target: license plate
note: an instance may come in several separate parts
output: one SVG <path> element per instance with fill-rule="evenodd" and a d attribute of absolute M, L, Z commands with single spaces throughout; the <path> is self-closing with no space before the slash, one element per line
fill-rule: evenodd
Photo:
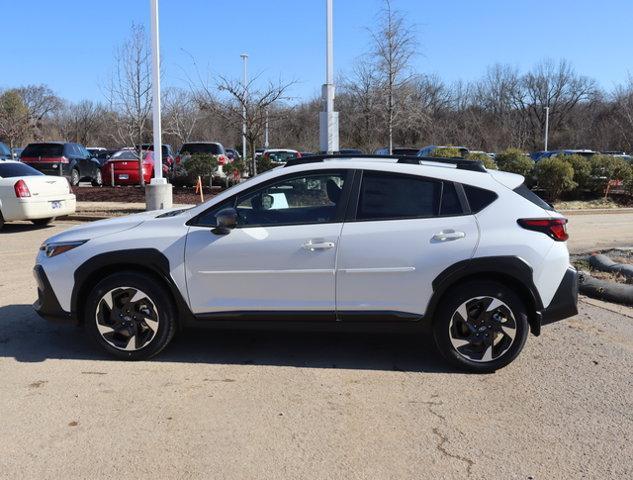
<path fill-rule="evenodd" d="M 129 175 L 127 174 L 120 174 L 119 173 L 118 178 L 122 180 L 127 180 L 129 179 Z"/>
<path fill-rule="evenodd" d="M 51 204 L 52 209 L 58 209 L 62 208 L 62 201 L 52 201 Z"/>

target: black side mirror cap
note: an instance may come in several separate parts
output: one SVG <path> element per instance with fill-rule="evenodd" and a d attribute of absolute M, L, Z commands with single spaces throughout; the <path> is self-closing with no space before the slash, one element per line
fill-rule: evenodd
<path fill-rule="evenodd" d="M 237 226 L 237 222 L 238 216 L 237 211 L 233 208 L 227 208 L 220 211 L 216 216 L 216 227 L 211 231 L 217 235 L 225 235 L 229 233 L 231 229 L 233 229 Z"/>

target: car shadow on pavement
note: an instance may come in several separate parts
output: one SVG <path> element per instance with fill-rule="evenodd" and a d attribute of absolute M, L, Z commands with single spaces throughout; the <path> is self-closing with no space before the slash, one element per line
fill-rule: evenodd
<path fill-rule="evenodd" d="M 35 225 L 29 222 L 30 223 L 5 223 L 2 229 L 0 229 L 0 235 L 6 234 L 26 232 L 36 230 L 40 230 L 54 227 L 54 224 L 44 225 Z"/>
<path fill-rule="evenodd" d="M 282 366 L 422 372 L 456 372 L 438 354 L 430 335 L 349 333 L 339 332 L 269 332 L 189 329 L 179 333 L 165 350 L 150 361 L 157 362 L 224 364 Z M 41 319 L 35 314 L 31 305 L 10 305 L 0 307 L 0 358 L 13 358 L 20 362 L 40 362 L 50 359 L 93 360 L 113 360 L 108 354 L 101 351 L 80 327 L 52 324 Z"/>

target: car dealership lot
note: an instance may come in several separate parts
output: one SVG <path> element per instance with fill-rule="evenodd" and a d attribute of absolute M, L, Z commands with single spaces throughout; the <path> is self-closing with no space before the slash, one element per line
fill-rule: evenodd
<path fill-rule="evenodd" d="M 31 273 L 35 253 L 41 241 L 73 224 L 59 221 L 54 228 L 38 229 L 27 223 L 8 225 L 0 237 L 0 411 L 0 470 L 5 478 L 84 478 L 152 475 L 161 478 L 562 478 L 626 478 L 633 469 L 633 318 L 581 302 L 579 316 L 544 328 L 544 336 L 529 339 L 523 354 L 510 366 L 492 375 L 467 375 L 450 370 L 434 352 L 431 340 L 397 336 L 199 332 L 185 332 L 162 354 L 151 362 L 128 363 L 113 361 L 88 342 L 80 329 L 52 325 L 36 317 L 30 305 L 35 297 L 35 282 Z"/>

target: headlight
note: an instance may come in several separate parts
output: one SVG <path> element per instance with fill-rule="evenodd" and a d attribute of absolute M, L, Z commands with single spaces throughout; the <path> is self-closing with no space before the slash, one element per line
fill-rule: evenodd
<path fill-rule="evenodd" d="M 53 257 L 66 252 L 75 248 L 87 242 L 87 240 L 78 240 L 80 241 L 59 242 L 43 243 L 39 250 L 44 251 L 47 257 Z"/>

